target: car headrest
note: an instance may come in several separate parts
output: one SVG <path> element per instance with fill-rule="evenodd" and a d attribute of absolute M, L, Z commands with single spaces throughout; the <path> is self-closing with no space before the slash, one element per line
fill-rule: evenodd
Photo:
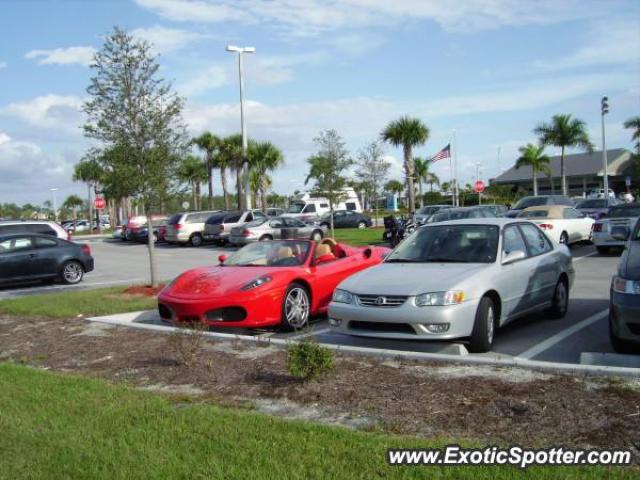
<path fill-rule="evenodd" d="M 294 256 L 292 249 L 289 247 L 280 247 L 278 251 L 278 259 L 282 259 L 289 258 Z"/>
<path fill-rule="evenodd" d="M 325 255 L 332 254 L 331 247 L 325 243 L 320 243 L 315 249 L 314 256 L 316 259 Z"/>

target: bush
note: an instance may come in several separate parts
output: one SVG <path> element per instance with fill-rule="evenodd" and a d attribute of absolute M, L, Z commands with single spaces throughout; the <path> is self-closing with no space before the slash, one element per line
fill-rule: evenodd
<path fill-rule="evenodd" d="M 305 381 L 312 380 L 332 371 L 333 371 L 335 355 L 331 349 L 322 346 L 312 340 L 306 340 L 299 343 L 295 343 L 289 346 L 287 350 L 287 371 L 293 376 L 304 379 Z"/>
<path fill-rule="evenodd" d="M 173 351 L 177 363 L 185 366 L 189 368 L 195 364 L 202 345 L 207 340 L 204 334 L 208 329 L 205 324 L 198 322 L 194 322 L 183 326 L 177 323 L 173 326 L 178 328 L 170 334 L 167 340 L 168 349 Z"/>

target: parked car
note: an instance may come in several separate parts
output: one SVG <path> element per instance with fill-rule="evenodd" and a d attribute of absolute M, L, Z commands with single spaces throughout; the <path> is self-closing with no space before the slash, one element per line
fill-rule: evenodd
<path fill-rule="evenodd" d="M 211 216 L 207 219 L 204 230 L 204 236 L 205 240 L 214 242 L 221 245 L 227 243 L 231 234 L 232 229 L 236 227 L 242 226 L 255 220 L 259 220 L 267 218 L 261 210 L 253 210 L 222 212 Z"/>
<path fill-rule="evenodd" d="M 232 245 L 245 245 L 252 242 L 284 239 L 310 239 L 318 242 L 323 239 L 326 232 L 326 227 L 311 224 L 307 224 L 297 219 L 289 217 L 277 217 L 273 218 L 260 218 L 244 225 L 232 228 L 228 240 Z"/>
<path fill-rule="evenodd" d="M 345 210 L 337 210 L 333 212 L 334 228 L 357 228 L 364 229 L 372 226 L 372 222 L 370 218 L 363 214 L 358 212 Z M 328 228 L 330 227 L 331 218 L 331 214 L 328 213 L 320 217 L 319 224 Z"/>
<path fill-rule="evenodd" d="M 567 245 L 578 242 L 590 240 L 592 228 L 594 220 L 572 207 L 553 205 L 548 206 L 530 207 L 522 211 L 518 214 L 518 218 L 525 218 L 535 223 L 542 229 L 546 231 L 547 235 L 555 241 Z"/>
<path fill-rule="evenodd" d="M 515 218 L 519 212 L 527 208 L 536 206 L 559 205 L 569 206 L 574 207 L 574 202 L 570 198 L 562 195 L 540 195 L 538 196 L 530 196 L 524 197 L 517 202 L 515 206 L 505 214 L 506 217 Z"/>
<path fill-rule="evenodd" d="M 49 235 L 66 240 L 70 239 L 71 235 L 55 222 L 51 221 L 19 220 L 0 221 L 0 235 L 5 235 L 17 233 L 29 233 Z"/>
<path fill-rule="evenodd" d="M 115 227 L 112 232 L 112 238 L 115 239 L 122 239 L 125 226 L 119 225 Z"/>
<path fill-rule="evenodd" d="M 154 242 L 164 242 L 166 237 L 166 223 L 167 219 L 152 220 L 153 233 L 154 237 Z M 136 231 L 132 236 L 132 240 L 141 243 L 148 243 L 148 226 L 143 226 Z"/>
<path fill-rule="evenodd" d="M 458 207 L 454 208 L 444 209 L 434 214 L 428 219 L 427 224 L 451 220 L 478 218 L 495 218 L 495 215 L 489 210 L 478 207 Z"/>
<path fill-rule="evenodd" d="M 220 212 L 218 209 L 211 211 L 185 212 L 177 213 L 171 216 L 166 223 L 166 230 L 165 241 L 168 243 L 183 245 L 190 244 L 191 246 L 198 247 L 204 242 L 205 232 L 205 224 L 211 216 Z"/>
<path fill-rule="evenodd" d="M 94 270 L 94 262 L 89 245 L 75 243 L 49 235 L 25 233 L 0 235 L 0 284 L 12 284 L 40 280 L 52 280 L 59 279 L 68 284 L 76 284 L 83 280 L 84 273 Z"/>
<path fill-rule="evenodd" d="M 87 220 L 79 220 L 75 221 L 67 222 L 64 227 L 67 231 L 73 234 L 83 233 L 86 232 L 90 232 L 91 228 L 91 223 Z"/>
<path fill-rule="evenodd" d="M 284 209 L 280 208 L 271 207 L 266 209 L 266 215 L 269 217 L 277 217 L 282 215 L 285 211 Z"/>
<path fill-rule="evenodd" d="M 593 224 L 592 239 L 598 252 L 602 254 L 607 252 L 613 247 L 619 248 L 624 247 L 625 242 L 613 237 L 611 233 L 614 227 L 626 227 L 630 229 L 640 217 L 640 203 L 631 203 L 629 204 L 621 204 L 610 208 L 608 216 L 597 221 Z"/>
<path fill-rule="evenodd" d="M 481 218 L 428 224 L 418 229 L 389 255 L 382 264 L 351 276 L 336 287 L 329 309 L 329 323 L 333 330 L 350 335 L 413 340 L 442 340 L 469 338 L 469 349 L 474 352 L 485 352 L 491 350 L 496 329 L 531 311 L 547 308 L 550 316 L 560 318 L 565 316 L 574 275 L 571 254 L 565 245 L 555 244 L 535 225 L 528 221 L 503 218 Z"/>
<path fill-rule="evenodd" d="M 147 216 L 143 215 L 139 215 L 130 217 L 127 222 L 123 229 L 123 233 L 121 239 L 124 240 L 129 241 L 133 240 L 133 235 L 141 228 L 145 227 L 147 224 Z M 158 220 L 165 220 L 167 217 L 163 214 L 152 214 L 151 217 L 152 222 Z"/>
<path fill-rule="evenodd" d="M 290 206 L 282 216 L 296 218 L 302 221 L 310 223 L 317 221 L 323 215 L 330 212 L 330 207 L 329 200 L 325 198 L 313 197 L 308 192 L 291 202 Z M 362 212 L 362 208 L 358 196 L 352 187 L 343 189 L 344 199 L 333 205 L 334 210 L 345 210 L 358 212 Z"/>
<path fill-rule="evenodd" d="M 484 204 L 477 207 L 482 208 L 490 211 L 493 217 L 504 217 L 509 210 L 506 205 L 496 204 Z"/>
<path fill-rule="evenodd" d="M 199 321 L 209 326 L 251 328 L 278 325 L 287 330 L 300 329 L 307 325 L 310 317 L 326 311 L 335 286 L 346 277 L 381 262 L 389 250 L 382 247 L 357 248 L 339 244 L 331 239 L 325 239 L 319 243 L 307 240 L 277 240 L 247 245 L 228 257 L 220 255 L 220 265 L 197 268 L 186 272 L 179 276 L 163 289 L 158 298 L 159 316 L 168 321 Z"/>
<path fill-rule="evenodd" d="M 415 217 L 415 222 L 419 225 L 426 223 L 431 216 L 436 213 L 444 209 L 448 209 L 453 207 L 450 205 L 430 205 L 419 208 L 416 212 Z"/>
<path fill-rule="evenodd" d="M 613 237 L 626 242 L 626 247 L 620 259 L 617 272 L 612 281 L 610 292 L 609 327 L 611 343 L 615 351 L 621 353 L 640 353 L 640 219 L 632 229 L 622 226 L 614 227 L 612 233 Z"/>
<path fill-rule="evenodd" d="M 609 198 L 614 198 L 615 200 L 615 193 L 612 189 L 608 189 L 608 195 L 605 195 L 605 191 L 602 187 L 601 189 L 597 189 L 590 192 L 587 198 L 601 198 L 603 199 L 608 197 Z"/>
<path fill-rule="evenodd" d="M 614 198 L 607 198 L 585 199 L 578 202 L 575 208 L 582 213 L 596 220 L 607 216 L 610 208 L 621 203 Z"/>

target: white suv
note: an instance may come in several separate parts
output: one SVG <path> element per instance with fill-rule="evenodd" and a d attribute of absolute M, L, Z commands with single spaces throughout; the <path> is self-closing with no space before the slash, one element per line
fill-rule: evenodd
<path fill-rule="evenodd" d="M 0 235 L 5 235 L 17 233 L 32 233 L 56 236 L 58 238 L 66 240 L 70 240 L 71 236 L 62 226 L 55 222 L 51 221 L 21 220 L 13 220 L 11 221 L 0 221 Z"/>
<path fill-rule="evenodd" d="M 172 215 L 167 222 L 165 240 L 168 243 L 183 244 L 189 244 L 195 247 L 202 245 L 204 238 L 205 223 L 209 217 L 219 212 L 217 211 L 183 212 Z"/>

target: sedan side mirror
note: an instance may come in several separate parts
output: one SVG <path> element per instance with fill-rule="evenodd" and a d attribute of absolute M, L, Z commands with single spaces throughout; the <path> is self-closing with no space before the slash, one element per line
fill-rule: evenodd
<path fill-rule="evenodd" d="M 520 250 L 515 250 L 510 252 L 504 257 L 502 261 L 502 265 L 506 265 L 526 258 L 526 254 L 524 251 Z"/>
<path fill-rule="evenodd" d="M 611 236 L 616 240 L 622 241 L 626 241 L 629 237 L 630 233 L 629 228 L 625 226 L 614 226 L 611 231 Z"/>
<path fill-rule="evenodd" d="M 218 259 L 221 264 L 224 263 L 224 262 L 227 258 L 227 256 L 223 254 L 222 254 L 220 255 L 219 255 Z"/>

